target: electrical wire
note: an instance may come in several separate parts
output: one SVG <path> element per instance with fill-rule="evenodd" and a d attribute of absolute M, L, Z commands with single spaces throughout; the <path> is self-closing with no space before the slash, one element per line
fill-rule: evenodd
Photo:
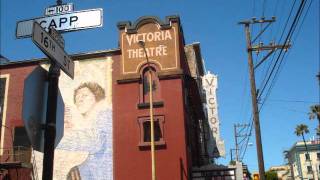
<path fill-rule="evenodd" d="M 265 77 L 263 80 L 259 89 L 264 89 L 267 83 L 266 81 L 268 76 L 267 74 L 268 74 L 271 68 L 271 64 L 275 63 L 274 62 L 274 59 L 276 55 L 276 53 L 274 53 L 271 62 L 270 60 L 270 64 L 266 72 Z M 281 34 L 281 36 L 279 40 L 280 43 L 284 34 L 289 21 L 295 5 L 296 1 L 297 0 L 294 0 L 293 4 L 292 4 L 290 12 L 286 21 L 285 25 Z"/>
<path fill-rule="evenodd" d="M 282 67 L 281 65 L 285 56 L 285 54 L 282 56 L 281 55 L 282 51 L 283 53 L 283 48 L 281 48 L 280 52 L 269 76 L 263 88 L 261 93 L 258 95 L 258 99 L 261 99 L 261 97 L 266 86 L 276 66 L 276 65 L 280 58 L 281 56 L 281 61 L 278 67 L 277 68 L 276 72 L 274 75 L 266 95 L 258 111 L 260 112 L 262 109 L 262 108 L 270 94 L 272 89 L 273 88 L 276 81 L 275 80 L 279 72 L 280 67 Z M 291 38 L 296 28 L 300 18 L 303 10 L 305 6 L 306 1 L 302 1 L 296 14 L 294 20 L 292 24 L 285 40 L 285 44 L 287 42 L 289 38 Z M 245 147 L 244 152 L 241 158 L 242 159 L 243 159 L 249 142 L 250 136 L 248 136 L 248 140 Z M 250 133 L 252 130 L 252 125 L 250 127 Z M 252 124 L 253 124 L 253 119 L 251 123 Z M 283 33 L 285 30 L 284 28 L 284 30 Z M 281 37 L 280 40 L 282 39 Z M 291 10 L 292 12 L 292 9 Z M 291 15 L 291 12 L 290 13 Z M 289 20 L 289 17 L 288 18 Z M 288 23 L 288 20 L 287 21 Z"/>
<path fill-rule="evenodd" d="M 309 11 L 312 3 L 314 1 L 311 0 L 307 8 L 307 10 L 303 17 L 302 22 L 301 22 L 297 32 L 294 38 L 293 39 L 294 42 L 298 36 L 299 35 L 302 28 L 302 26 Z"/>
<path fill-rule="evenodd" d="M 263 8 L 261 9 L 263 9 L 262 13 L 262 17 L 266 16 L 265 15 L 266 1 L 267 0 L 263 0 Z"/>
<path fill-rule="evenodd" d="M 291 37 L 301 16 L 301 12 L 303 11 L 305 4 L 306 0 L 302 0 L 302 1 L 296 14 L 292 24 L 286 37 L 282 48 L 281 48 L 278 56 L 266 81 L 263 88 L 262 87 L 261 93 L 262 95 L 269 82 L 271 78 L 273 75 L 273 78 L 270 86 L 269 87 L 268 91 L 270 91 L 271 90 L 273 85 L 274 85 L 274 80 L 277 75 L 278 75 L 279 69 L 280 68 L 284 58 L 284 54 L 282 57 L 282 52 L 284 51 L 284 47 L 288 41 Z M 276 70 L 275 74 L 273 74 L 275 68 Z M 278 61 L 279 63 L 279 65 L 277 67 Z M 267 98 L 264 98 L 264 102 L 266 99 Z M 281 61 L 278 60 L 280 60 L 281 57 Z M 269 94 L 269 93 L 270 92 L 266 93 Z M 281 41 L 281 38 L 280 39 Z"/>
<path fill-rule="evenodd" d="M 259 109 L 259 113 L 261 111 L 263 106 L 268 98 L 275 83 L 279 73 L 283 67 L 284 66 L 281 66 L 286 56 L 286 53 L 282 54 L 284 47 L 288 41 L 293 35 L 298 24 L 301 16 L 306 4 L 306 0 L 302 0 L 294 19 L 289 30 L 285 39 L 283 47 L 281 49 L 268 77 L 266 81 L 264 79 L 262 84 L 264 84 L 261 92 L 258 96 L 258 100 L 261 99 L 263 93 L 269 82 L 271 77 L 273 76 L 272 80 L 270 84 L 264 99 L 263 100 Z M 296 1 L 295 0 L 292 6 L 284 28 L 280 38 L 278 42 L 281 42 L 283 36 L 290 18 Z M 248 136 L 246 145 L 244 149 L 243 153 L 241 157 L 241 161 L 244 157 L 248 146 L 250 136 Z M 309 5 L 301 23 L 298 32 L 298 34 L 304 21 L 305 17 L 308 12 L 312 2 Z M 250 129 L 250 133 L 251 135 L 253 124 L 253 120 L 251 122 Z M 277 65 L 280 59 L 281 57 L 281 60 L 278 66 Z M 271 66 L 271 64 L 270 63 L 269 70 Z M 273 73 L 276 68 L 276 70 L 274 74 Z M 269 71 L 270 70 L 266 71 L 269 72 Z"/>

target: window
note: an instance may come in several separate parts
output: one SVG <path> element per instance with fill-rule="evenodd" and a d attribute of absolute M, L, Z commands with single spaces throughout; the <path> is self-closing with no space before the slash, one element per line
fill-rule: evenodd
<path fill-rule="evenodd" d="M 150 117 L 139 117 L 138 120 L 140 131 L 140 137 L 139 146 L 150 146 L 151 138 L 151 126 Z M 154 135 L 155 145 L 165 145 L 164 136 L 164 116 L 154 116 Z"/>
<path fill-rule="evenodd" d="M 312 167 L 311 166 L 307 166 L 307 173 L 310 173 L 308 174 L 312 173 Z"/>
<path fill-rule="evenodd" d="M 147 67 L 145 67 L 142 72 L 141 76 L 140 91 L 140 98 L 139 102 L 142 103 L 149 103 L 150 93 L 150 87 L 149 89 L 150 83 L 150 79 L 149 68 Z M 158 76 L 155 68 L 151 67 L 151 81 L 153 97 L 153 102 L 159 102 L 160 100 L 160 85 Z"/>
<path fill-rule="evenodd" d="M 13 148 L 14 152 L 14 159 L 18 161 L 25 162 L 30 162 L 31 156 L 31 145 L 29 140 L 27 134 L 25 127 L 15 127 L 14 130 Z"/>
<path fill-rule="evenodd" d="M 5 99 L 6 95 L 5 97 L 6 92 L 5 94 L 6 88 L 6 84 L 7 78 L 3 77 L 0 77 L 0 119 L 1 125 L 3 120 L 4 122 L 4 115 Z"/>
<path fill-rule="evenodd" d="M 1 74 L 0 77 L 0 127 L 0 135 L 1 137 L 1 134 L 5 134 L 6 128 L 6 117 L 7 99 L 8 94 L 9 78 L 9 74 L 4 74 L 6 75 Z M 1 141 L 0 144 L 0 155 L 4 154 L 3 153 L 4 138 L 1 138 L 0 136 Z"/>
<path fill-rule="evenodd" d="M 306 161 L 310 161 L 310 155 L 309 154 L 305 154 L 305 157 Z"/>
<path fill-rule="evenodd" d="M 143 129 L 144 133 L 143 136 L 144 134 L 143 141 L 146 142 L 150 142 L 151 140 L 151 121 L 146 121 L 144 122 L 143 123 Z M 156 141 L 160 141 L 158 140 L 162 139 L 162 135 L 159 123 L 159 121 L 155 121 L 154 124 L 154 140 Z"/>

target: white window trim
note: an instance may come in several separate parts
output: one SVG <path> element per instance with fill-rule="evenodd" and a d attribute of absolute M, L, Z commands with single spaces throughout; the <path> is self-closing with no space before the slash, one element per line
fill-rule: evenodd
<path fill-rule="evenodd" d="M 6 117 L 7 107 L 8 91 L 9 87 L 10 75 L 8 74 L 2 74 L 1 73 L 0 78 L 6 78 L 5 88 L 4 99 L 3 113 L 2 118 L 1 131 L 0 150 L 0 155 L 3 155 L 4 141 L 5 134 L 6 128 Z"/>

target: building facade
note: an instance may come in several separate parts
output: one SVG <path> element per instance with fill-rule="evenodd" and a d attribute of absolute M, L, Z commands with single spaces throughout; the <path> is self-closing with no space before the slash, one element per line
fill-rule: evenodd
<path fill-rule="evenodd" d="M 306 141 L 306 145 L 305 147 L 304 142 L 299 142 L 295 143 L 291 149 L 287 151 L 286 152 L 286 158 L 290 167 L 291 175 L 292 179 L 299 180 L 301 179 L 316 180 L 320 178 L 320 140 L 318 139 L 314 140 Z"/>
<path fill-rule="evenodd" d="M 277 173 L 277 176 L 279 180 L 290 180 L 292 179 L 291 176 L 290 166 L 288 165 L 283 165 L 281 166 L 274 166 L 270 167 L 269 171 L 273 171 Z"/>
<path fill-rule="evenodd" d="M 208 143 L 209 131 L 204 127 L 209 127 L 204 105 L 204 91 L 202 87 L 201 77 L 205 74 L 199 43 L 185 45 L 183 32 L 178 16 L 168 16 L 164 21 L 156 17 L 149 16 L 140 18 L 134 22 L 118 22 L 119 34 L 119 49 L 107 50 L 70 55 L 75 63 L 74 80 L 70 78 L 62 72 L 59 79 L 59 89 L 64 102 L 63 136 L 55 151 L 54 170 L 54 179 L 115 179 L 119 180 L 136 179 L 142 180 L 151 178 L 150 130 L 149 92 L 148 85 L 151 80 L 152 85 L 154 123 L 156 179 L 191 179 L 193 168 L 211 164 L 212 154 L 207 150 L 214 149 L 213 145 Z M 26 79 L 36 72 L 39 68 L 48 70 L 48 59 L 34 59 L 15 62 L 8 62 L 0 65 L 1 134 L 0 151 L 1 167 L 8 171 L 2 172 L 2 178 L 9 175 L 11 179 L 19 179 L 23 176 L 27 179 L 40 179 L 42 175 L 42 165 L 43 153 L 34 150 L 28 140 L 24 122 L 28 123 L 32 117 L 23 117 L 24 106 L 33 106 L 35 102 L 23 102 L 25 96 Z M 139 41 L 145 41 L 145 50 L 139 46 Z M 23 155 L 23 159 L 15 158 L 18 152 Z M 9 163 L 14 164 L 11 169 L 5 165 Z M 151 79 L 147 75 L 150 69 L 152 75 Z M 40 130 L 39 137 L 44 132 Z M 15 149 L 20 146 L 24 148 Z"/>

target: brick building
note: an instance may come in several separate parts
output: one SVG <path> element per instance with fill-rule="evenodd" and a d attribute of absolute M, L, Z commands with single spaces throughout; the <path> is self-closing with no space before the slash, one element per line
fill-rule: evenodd
<path fill-rule="evenodd" d="M 191 179 L 192 173 L 192 168 L 210 164 L 211 158 L 208 153 L 208 141 L 205 129 L 208 128 L 204 105 L 205 100 L 201 82 L 201 78 L 205 72 L 200 50 L 200 44 L 196 43 L 186 46 L 179 16 L 169 16 L 163 21 L 156 17 L 140 17 L 136 22 L 118 22 L 119 34 L 119 48 L 71 55 L 75 63 L 75 75 L 73 81 L 62 72 L 59 81 L 59 88 L 64 101 L 64 136 L 55 150 L 54 179 L 65 179 L 79 177 L 83 179 L 151 179 L 149 95 L 148 84 L 150 80 L 146 75 L 148 68 L 144 51 L 138 44 L 140 40 L 144 41 L 152 72 L 152 82 L 154 115 L 156 174 L 158 180 L 179 179 Z M 27 138 L 22 113 L 24 86 L 24 80 L 40 66 L 44 69 L 48 68 L 48 59 L 32 59 L 5 63 L 0 66 L 0 100 L 1 136 L 0 153 L 1 161 L 0 165 L 2 169 L 0 179 L 9 176 L 13 179 L 20 179 L 24 177 L 28 179 L 40 179 L 42 170 L 42 153 L 33 150 Z M 21 154 L 21 158 L 17 158 L 17 154 Z"/>

